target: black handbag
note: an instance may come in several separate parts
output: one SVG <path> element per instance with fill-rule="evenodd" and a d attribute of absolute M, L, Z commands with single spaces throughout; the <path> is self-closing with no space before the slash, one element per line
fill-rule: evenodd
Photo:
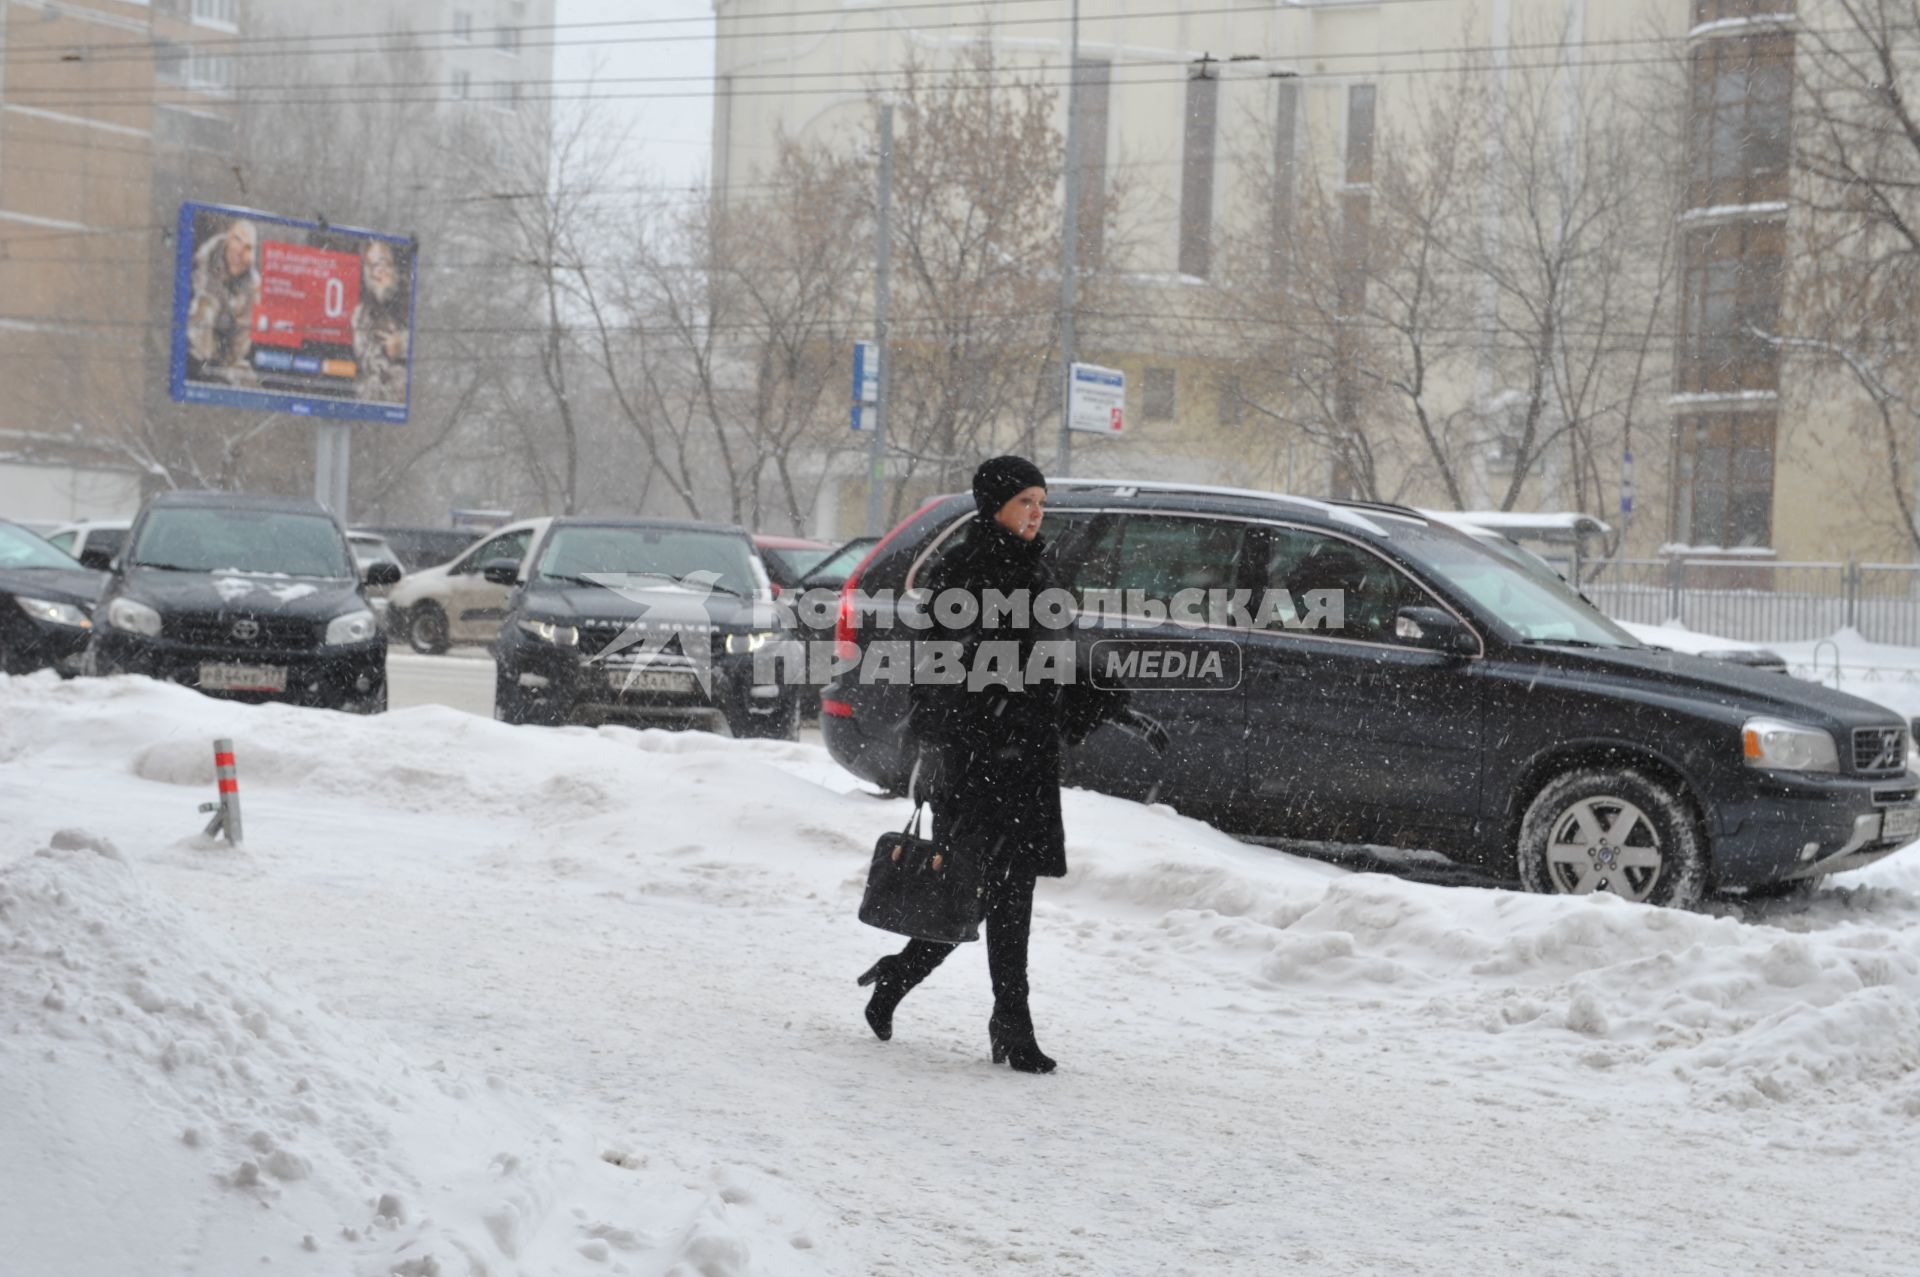
<path fill-rule="evenodd" d="M 876 843 L 858 916 L 863 923 L 900 935 L 951 944 L 978 940 L 984 886 L 982 866 L 976 857 L 952 855 L 937 839 L 920 836 L 922 804 L 917 803 L 903 832 L 883 834 Z"/>

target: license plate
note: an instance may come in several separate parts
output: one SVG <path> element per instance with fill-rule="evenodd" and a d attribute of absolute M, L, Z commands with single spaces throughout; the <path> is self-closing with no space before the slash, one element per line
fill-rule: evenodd
<path fill-rule="evenodd" d="M 608 685 L 615 691 L 631 690 L 640 692 L 685 694 L 694 691 L 695 681 L 691 674 L 667 671 L 632 671 L 621 669 L 609 669 L 607 673 Z"/>
<path fill-rule="evenodd" d="M 202 663 L 199 673 L 199 686 L 204 690 L 280 692 L 285 690 L 287 667 L 220 663 Z"/>
<path fill-rule="evenodd" d="M 1882 839 L 1901 839 L 1910 840 L 1920 835 L 1920 807 L 1895 808 L 1883 814 Z"/>

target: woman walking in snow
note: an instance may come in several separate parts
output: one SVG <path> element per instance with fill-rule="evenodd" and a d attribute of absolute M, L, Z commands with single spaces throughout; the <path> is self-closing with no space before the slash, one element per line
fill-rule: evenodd
<path fill-rule="evenodd" d="M 977 857 L 984 866 L 983 916 L 994 1003 L 989 1029 L 993 1060 L 1023 1072 L 1050 1073 L 1057 1063 L 1038 1047 L 1029 1006 L 1028 949 L 1035 879 L 1066 874 L 1060 794 L 1062 739 L 1077 743 L 1103 720 L 1126 716 L 1163 750 L 1165 738 L 1158 725 L 1125 709 L 1125 695 L 1076 684 L 1009 687 L 994 683 L 971 690 L 962 684 L 914 686 L 910 728 L 921 745 L 920 789 L 929 795 L 939 842 L 951 855 Z M 1026 670 L 1034 642 L 1071 637 L 1044 629 L 1032 605 L 1055 584 L 1039 531 L 1045 513 L 1046 479 L 1035 464 L 1018 456 L 999 456 L 982 463 L 971 481 L 977 511 L 958 547 L 933 568 L 926 583 L 931 599 L 951 590 L 964 591 L 979 604 L 989 591 L 1028 600 L 1027 614 L 986 626 L 979 617 L 964 631 L 942 629 L 933 636 L 961 643 L 961 668 L 972 669 L 981 642 L 1018 642 L 1018 670 Z M 876 1037 L 888 1041 L 897 1004 L 958 946 L 915 938 L 900 953 L 882 958 L 857 981 L 874 989 L 864 1014 Z"/>

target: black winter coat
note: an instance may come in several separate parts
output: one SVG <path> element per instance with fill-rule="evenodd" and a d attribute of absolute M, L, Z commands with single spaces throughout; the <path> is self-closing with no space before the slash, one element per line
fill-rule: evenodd
<path fill-rule="evenodd" d="M 991 877 L 1008 870 L 1057 877 L 1067 873 L 1060 801 L 1062 738 L 1075 742 L 1125 708 L 1125 694 L 1094 689 L 1082 676 L 1070 685 L 1052 681 L 1022 687 L 914 684 L 911 728 L 923 748 L 937 754 L 938 783 L 930 792 L 936 835 L 958 855 L 980 856 Z M 1041 537 L 1027 542 L 986 516 L 976 516 L 959 546 L 936 565 L 925 582 L 931 602 L 950 589 L 965 591 L 980 601 L 989 589 L 1007 595 L 1025 590 L 1030 604 L 1057 584 Z M 1073 628 L 1049 629 L 1031 610 L 1023 627 L 1002 616 L 989 628 L 980 617 L 962 630 L 936 626 L 926 637 L 960 643 L 962 669 L 974 669 L 982 643 L 1017 643 L 1018 659 L 1009 664 L 1024 674 L 1036 642 L 1072 641 Z"/>

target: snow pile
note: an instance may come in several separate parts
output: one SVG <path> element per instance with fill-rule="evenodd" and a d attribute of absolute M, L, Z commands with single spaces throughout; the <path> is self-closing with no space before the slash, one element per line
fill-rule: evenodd
<path fill-rule="evenodd" d="M 416 1066 L 381 1034 L 285 990 L 255 959 L 206 935 L 177 906 L 150 891 L 111 841 L 65 829 L 32 855 L 0 865 L 0 1077 L 7 1078 L 7 1102 L 0 1120 L 0 1197 L 7 1201 L 9 1271 L 40 1273 L 230 1273 L 269 1263 L 303 1273 L 414 1276 L 535 1271 L 659 1272 L 678 1258 L 714 1277 L 756 1273 L 755 1244 L 721 1194 L 642 1190 L 625 1167 L 644 1166 L 645 1156 L 597 1149 L 583 1126 L 550 1121 L 496 1076 L 466 1080 L 440 1064 Z"/>

